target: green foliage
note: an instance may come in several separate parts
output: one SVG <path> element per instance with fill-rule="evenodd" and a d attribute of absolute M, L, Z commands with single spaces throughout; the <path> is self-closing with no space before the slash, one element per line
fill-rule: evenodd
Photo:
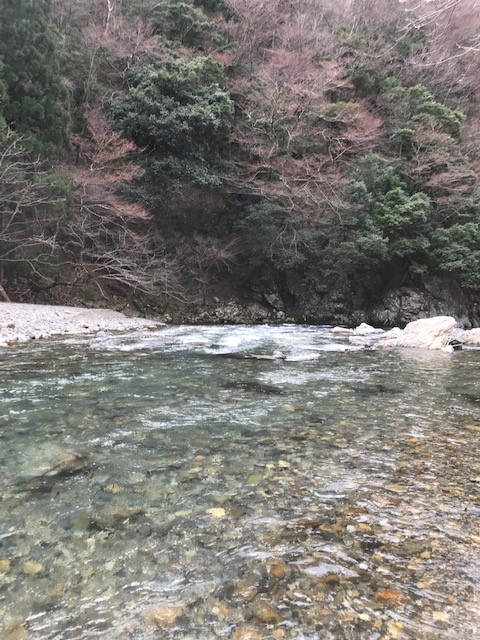
<path fill-rule="evenodd" d="M 333 128 L 337 127 L 339 128 L 346 124 L 345 121 L 345 113 L 353 112 L 359 107 L 358 103 L 352 102 L 339 101 L 317 106 L 309 111 L 306 117 L 308 124 L 314 127 L 317 126 L 326 124 Z"/>
<path fill-rule="evenodd" d="M 422 50 L 426 43 L 426 36 L 424 31 L 420 29 L 416 29 L 414 30 L 410 29 L 405 31 L 402 37 L 398 38 L 394 48 L 395 53 L 399 58 L 404 59 Z M 394 37 L 398 37 L 396 33 Z"/>
<path fill-rule="evenodd" d="M 122 131 L 139 146 L 145 148 L 147 152 L 162 156 L 167 151 L 177 157 L 201 152 L 204 157 L 224 140 L 230 129 L 233 112 L 233 103 L 227 93 L 221 87 L 224 79 L 221 65 L 209 57 L 199 57 L 191 60 L 183 59 L 174 60 L 166 63 L 161 67 L 148 66 L 137 72 L 132 79 L 132 87 L 127 95 L 114 101 L 111 107 L 111 115 L 114 128 Z"/>
<path fill-rule="evenodd" d="M 350 77 L 357 93 L 361 95 L 366 95 L 380 91 L 380 84 L 378 76 L 375 72 L 375 70 L 364 66 L 358 66 L 350 72 Z"/>
<path fill-rule="evenodd" d="M 394 131 L 390 139 L 394 143 L 395 147 L 399 149 L 401 155 L 409 156 L 413 151 L 415 136 L 415 130 L 408 126 L 401 126 Z"/>
<path fill-rule="evenodd" d="M 329 249 L 328 254 L 331 256 L 330 271 L 339 275 L 351 275 L 357 273 L 363 274 L 367 272 L 372 273 L 388 261 L 389 256 L 388 239 L 383 236 L 380 232 L 374 230 L 370 231 L 363 229 L 354 229 L 348 235 L 348 239 L 342 241 L 337 245 Z"/>
<path fill-rule="evenodd" d="M 432 234 L 432 240 L 433 248 L 431 256 L 434 265 L 439 271 L 455 275 L 459 278 L 461 285 L 474 288 L 480 287 L 480 224 L 474 221 L 463 224 L 456 224 L 448 228 L 436 228 Z"/>
<path fill-rule="evenodd" d="M 331 246 L 327 252 L 331 271 L 352 277 L 366 284 L 376 274 L 381 274 L 387 282 L 393 278 L 396 272 L 415 274 L 421 274 L 430 271 L 452 274 L 458 278 L 463 286 L 480 287 L 480 200 L 477 193 L 470 196 L 457 196 L 454 202 L 444 201 L 440 208 L 435 206 L 424 192 L 415 191 L 401 176 L 399 165 L 386 162 L 374 154 L 366 157 L 359 167 L 357 179 L 350 183 L 349 201 L 352 207 L 344 216 L 343 236 L 333 235 Z"/>
<path fill-rule="evenodd" d="M 331 262 L 348 274 L 360 274 L 382 265 L 387 268 L 409 260 L 425 260 L 425 252 L 430 244 L 428 236 L 428 220 L 430 209 L 430 199 L 423 193 L 410 193 L 407 185 L 400 177 L 399 166 L 385 162 L 378 155 L 368 155 L 359 168 L 358 179 L 351 182 L 349 196 L 352 209 L 346 213 L 343 239 L 331 249 Z"/>
<path fill-rule="evenodd" d="M 67 115 L 63 105 L 65 93 L 60 77 L 58 63 L 55 34 L 48 19 L 49 5 L 48 0 L 3 0 L 0 6 L 0 58 L 4 62 L 3 79 L 8 95 L 8 100 L 3 108 L 5 119 L 9 126 L 22 135 L 25 148 L 35 154 L 57 154 L 69 148 L 67 129 Z"/>
<path fill-rule="evenodd" d="M 380 93 L 385 78 L 388 74 L 391 61 L 391 53 L 385 57 L 385 44 L 387 36 L 387 32 L 380 32 L 374 28 L 365 26 L 356 32 L 342 27 L 334 31 L 341 44 L 341 55 L 347 69 L 347 76 L 351 81 L 357 94 L 363 97 Z M 381 65 L 378 61 L 381 56 Z"/>
<path fill-rule="evenodd" d="M 182 205 L 178 204 L 177 222 L 188 225 L 188 216 L 195 214 L 190 202 L 192 197 L 201 198 L 198 188 L 211 190 L 220 186 L 223 168 L 221 158 L 222 147 L 231 128 L 234 105 L 227 92 L 223 89 L 224 79 L 222 66 L 210 57 L 198 57 L 190 60 L 183 58 L 166 62 L 160 67 L 147 66 L 134 74 L 130 91 L 125 97 L 115 100 L 111 106 L 111 117 L 114 128 L 122 131 L 140 147 L 144 149 L 146 172 L 138 187 L 137 195 L 151 209 L 157 213 L 157 219 L 171 219 L 171 215 L 165 215 L 165 193 L 182 194 Z M 190 230 L 194 230 L 197 223 L 193 217 L 190 221 Z"/>
<path fill-rule="evenodd" d="M 204 11 L 191 3 L 176 1 L 163 6 L 159 6 L 155 11 L 152 21 L 152 23 L 156 32 L 165 36 L 170 40 L 179 41 L 182 45 L 194 48 L 200 47 L 211 32 L 212 28 Z"/>
<path fill-rule="evenodd" d="M 450 108 L 435 99 L 432 93 L 423 85 L 419 84 L 412 87 L 408 90 L 408 97 L 411 113 L 411 123 L 424 122 L 440 126 L 441 130 L 455 138 L 459 138 L 460 134 L 460 126 L 466 116 L 461 112 Z"/>

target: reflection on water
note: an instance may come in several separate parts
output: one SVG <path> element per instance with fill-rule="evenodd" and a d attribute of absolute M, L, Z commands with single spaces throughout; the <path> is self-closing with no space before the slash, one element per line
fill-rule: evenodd
<path fill-rule="evenodd" d="M 50 640 L 163 638 L 201 640 L 318 639 L 471 639 L 479 635 L 480 521 L 478 450 L 480 411 L 479 350 L 447 354 L 417 351 L 387 353 L 353 350 L 323 327 L 177 327 L 144 335 L 108 336 L 39 345 L 0 352 L 0 628 L 6 637 Z M 287 355 L 285 362 L 223 357 L 229 353 L 271 353 L 277 348 Z"/>

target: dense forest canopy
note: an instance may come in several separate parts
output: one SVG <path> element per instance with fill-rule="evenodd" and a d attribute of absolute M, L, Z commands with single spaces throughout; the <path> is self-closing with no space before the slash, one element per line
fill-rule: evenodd
<path fill-rule="evenodd" d="M 207 304 L 209 297 L 275 295 L 305 316 L 305 300 L 340 287 L 362 306 L 373 305 L 397 286 L 421 286 L 427 277 L 452 281 L 474 300 L 480 289 L 480 194 L 478 176 L 480 153 L 480 0 L 89 0 L 0 0 L 0 279 L 5 292 L 31 298 L 54 290 L 85 299 L 118 295 L 165 310 L 174 305 Z"/>

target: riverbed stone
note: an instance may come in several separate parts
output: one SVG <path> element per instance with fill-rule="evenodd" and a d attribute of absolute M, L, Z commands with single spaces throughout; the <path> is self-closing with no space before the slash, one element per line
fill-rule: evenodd
<path fill-rule="evenodd" d="M 256 583 L 248 579 L 244 579 L 237 584 L 233 593 L 234 599 L 242 602 L 247 603 L 252 602 L 256 595 L 258 591 L 258 587 Z"/>
<path fill-rule="evenodd" d="M 133 317 L 128 317 L 121 313 L 107 309 L 89 309 L 78 307 L 73 307 L 2 302 L 1 305 L 3 322 L 0 326 L 0 342 L 8 344 L 23 342 L 28 342 L 35 339 L 61 335 L 72 335 L 90 333 L 94 333 L 105 330 L 112 331 L 124 331 L 136 329 L 153 329 L 163 327 L 164 323 Z"/>
<path fill-rule="evenodd" d="M 290 566 L 279 561 L 273 561 L 270 565 L 270 572 L 276 579 L 282 580 L 291 575 L 292 569 Z"/>
<path fill-rule="evenodd" d="M 340 565 L 326 563 L 324 564 L 312 565 L 305 567 L 300 567 L 302 572 L 303 573 L 317 582 L 323 584 L 338 584 L 342 578 L 349 580 L 354 578 L 358 578 L 359 574 L 347 568 Z"/>
<path fill-rule="evenodd" d="M 113 494 L 117 494 L 122 493 L 123 489 L 123 487 L 119 485 L 115 484 L 109 484 L 104 487 L 105 492 Z"/>
<path fill-rule="evenodd" d="M 231 637 L 232 640 L 263 640 L 264 636 L 256 629 L 254 627 L 246 626 L 241 626 L 236 629 Z"/>
<path fill-rule="evenodd" d="M 0 573 L 7 573 L 10 571 L 11 567 L 11 563 L 9 559 L 4 557 L 0 557 Z"/>
<path fill-rule="evenodd" d="M 115 511 L 114 518 L 118 519 L 122 521 L 132 521 L 145 514 L 145 509 L 141 506 L 133 505 L 135 506 L 123 506 L 119 508 Z"/>
<path fill-rule="evenodd" d="M 168 629 L 172 627 L 178 618 L 182 615 L 183 611 L 180 607 L 168 606 L 154 606 L 145 612 L 144 619 L 146 626 L 159 628 L 162 629 Z"/>
<path fill-rule="evenodd" d="M 24 562 L 22 569 L 24 574 L 31 576 L 35 576 L 43 572 L 44 568 L 42 564 L 41 563 L 33 562 L 26 562 L 25 564 Z"/>
<path fill-rule="evenodd" d="M 257 602 L 252 605 L 251 612 L 254 618 L 263 623 L 268 624 L 277 624 L 282 621 L 282 616 L 280 612 L 276 608 L 272 606 L 267 602 L 260 601 L 262 602 Z"/>
<path fill-rule="evenodd" d="M 25 622 L 21 620 L 11 620 L 4 629 L 1 636 L 3 640 L 29 640 L 30 636 L 27 631 Z"/>
<path fill-rule="evenodd" d="M 375 599 L 379 602 L 387 606 L 397 607 L 403 605 L 408 599 L 408 597 L 400 591 L 396 589 L 390 588 L 384 588 L 375 593 Z"/>

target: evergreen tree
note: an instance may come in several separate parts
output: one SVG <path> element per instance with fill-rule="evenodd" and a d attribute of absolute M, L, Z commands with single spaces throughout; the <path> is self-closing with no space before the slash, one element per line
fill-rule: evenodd
<path fill-rule="evenodd" d="M 227 91 L 223 88 L 225 81 L 222 65 L 210 57 L 197 57 L 191 60 L 183 58 L 166 61 L 160 66 L 149 65 L 135 72 L 132 78 L 129 92 L 124 96 L 113 101 L 111 107 L 111 117 L 114 130 L 121 131 L 139 147 L 144 150 L 144 164 L 146 171 L 133 198 L 141 201 L 169 226 L 173 224 L 191 230 L 197 229 L 200 191 L 211 193 L 222 185 L 224 166 L 222 158 L 222 150 L 232 125 L 234 104 Z M 174 222 L 166 212 L 165 201 L 169 199 L 167 194 L 182 194 L 183 210 L 175 199 Z"/>
<path fill-rule="evenodd" d="M 3 115 L 10 128 L 21 134 L 25 148 L 36 154 L 57 154 L 68 148 L 67 123 L 67 115 L 62 103 L 65 97 L 65 91 L 61 81 L 56 49 L 55 33 L 49 21 L 50 0 L 0 0 L 0 60 L 3 60 L 3 80 L 9 100 L 2 100 Z"/>

